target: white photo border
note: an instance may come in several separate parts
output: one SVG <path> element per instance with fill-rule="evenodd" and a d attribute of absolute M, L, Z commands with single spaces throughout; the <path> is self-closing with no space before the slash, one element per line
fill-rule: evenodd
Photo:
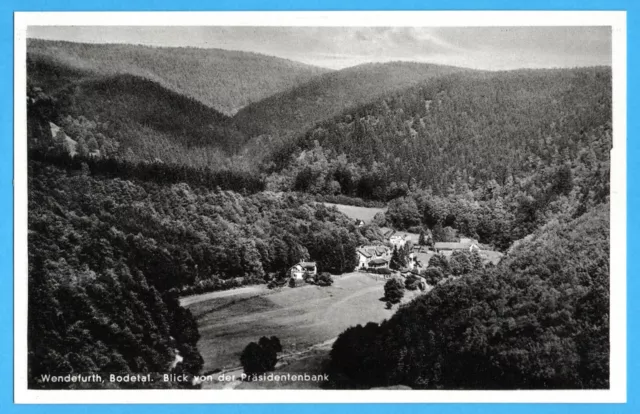
<path fill-rule="evenodd" d="M 627 49 L 626 11 L 407 11 L 309 12 L 223 12 L 15 12 L 14 17 L 14 351 L 14 402 L 18 404 L 36 404 L 149 403 L 153 404 L 194 403 L 455 403 L 624 403 L 627 399 L 626 193 Z M 612 53 L 613 147 L 611 154 L 610 336 L 610 390 L 496 391 L 384 390 L 145 390 L 35 390 L 27 388 L 27 308 L 28 298 L 27 205 L 26 80 L 26 43 L 28 26 L 239 26 L 416 27 L 581 26 L 608 26 L 612 28 Z"/>

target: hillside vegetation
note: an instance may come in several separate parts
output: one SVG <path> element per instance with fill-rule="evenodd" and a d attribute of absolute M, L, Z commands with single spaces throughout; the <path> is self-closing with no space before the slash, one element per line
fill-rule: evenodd
<path fill-rule="evenodd" d="M 312 126 L 317 122 L 325 120 L 339 114 L 348 108 L 369 102 L 386 93 L 403 89 L 422 81 L 453 72 L 470 72 L 470 70 L 455 67 L 409 62 L 391 62 L 366 64 L 320 75 L 301 85 L 249 105 L 238 112 L 234 117 L 235 125 L 249 136 L 257 136 L 263 134 L 287 134 L 298 133 Z"/>
<path fill-rule="evenodd" d="M 337 339 L 331 352 L 334 386 L 342 388 L 405 385 L 415 388 L 434 389 L 603 389 L 609 388 L 609 209 L 606 203 L 567 224 L 550 223 L 523 242 L 494 269 L 473 272 L 458 279 L 439 284 L 431 291 L 403 307 L 388 321 L 349 328 Z"/>
<path fill-rule="evenodd" d="M 185 358 L 176 371 L 197 374 L 203 364 L 195 345 L 200 336 L 190 313 L 177 305 L 177 296 L 285 279 L 290 266 L 302 260 L 317 260 L 319 270 L 339 274 L 356 267 L 356 246 L 367 242 L 346 217 L 335 210 L 294 195 L 278 195 L 266 192 L 246 197 L 231 191 L 217 191 L 188 185 L 115 178 L 92 172 L 89 163 L 57 162 L 60 166 L 32 159 L 29 168 L 29 204 L 30 374 L 30 384 L 35 387 L 69 386 L 61 383 L 49 384 L 37 382 L 41 375 L 46 373 L 111 372 L 120 373 L 168 372 L 174 348 Z M 124 163 L 120 169 L 131 168 Z"/>
<path fill-rule="evenodd" d="M 607 156 L 611 140 L 602 134 L 602 129 L 610 129 L 611 107 L 611 73 L 609 68 L 586 68 L 588 69 L 520 71 L 483 74 L 467 73 L 444 76 L 400 92 L 390 94 L 376 101 L 345 112 L 310 129 L 292 145 L 273 155 L 277 166 L 283 162 L 293 164 L 291 156 L 304 156 L 300 151 L 308 151 L 320 146 L 334 156 L 344 154 L 349 162 L 372 173 L 382 186 L 388 187 L 392 182 L 411 184 L 421 188 L 431 187 L 435 192 L 446 193 L 459 181 L 473 186 L 494 180 L 502 186 L 509 179 L 518 179 L 536 174 L 540 167 L 561 159 L 569 160 L 578 158 L 580 152 L 590 150 L 598 157 Z M 353 193 L 356 188 L 339 188 L 342 194 Z M 379 188 L 380 196 L 386 196 L 385 188 Z M 371 197 L 379 194 L 362 194 Z"/>
<path fill-rule="evenodd" d="M 445 241 L 442 230 L 448 227 L 504 250 L 514 241 L 526 236 L 557 215 L 576 217 L 605 200 L 609 193 L 609 153 L 611 146 L 611 93 L 610 70 L 605 68 L 524 71 L 484 74 L 460 74 L 448 75 L 388 96 L 319 124 L 274 152 L 266 168 L 273 173 L 266 179 L 269 190 L 293 190 L 331 196 L 340 195 L 391 202 L 387 216 L 388 222 L 400 230 L 423 225 L 435 231 L 435 241 Z"/>
<path fill-rule="evenodd" d="M 356 246 L 384 240 L 378 228 L 385 226 L 415 234 L 426 244 L 457 241 L 462 237 L 476 238 L 483 247 L 506 254 L 497 265 L 483 263 L 479 254 L 432 255 L 422 277 L 435 288 L 399 310 L 389 321 L 347 328 L 331 351 L 332 386 L 365 388 L 398 385 L 429 389 L 608 388 L 609 218 L 611 123 L 611 70 L 607 68 L 482 72 L 413 63 L 370 64 L 331 73 L 259 55 L 231 52 L 29 41 L 27 100 L 29 161 L 29 386 L 44 388 L 39 375 L 59 368 L 63 373 L 195 372 L 220 365 L 202 359 L 196 344 L 200 337 L 195 317 L 179 305 L 178 296 L 228 289 L 248 284 L 284 285 L 290 266 L 302 260 L 316 260 L 319 271 L 341 274 L 356 268 Z M 221 321 L 225 311 L 198 302 L 198 322 Z M 379 207 L 365 211 L 370 222 L 360 228 L 344 212 L 362 218 L 365 210 L 342 204 Z M 226 115 L 254 98 L 263 99 L 232 117 Z M 397 286 L 398 294 L 420 282 L 415 278 Z M 387 311 L 371 291 L 377 316 Z M 407 251 L 401 248 L 392 263 L 400 265 Z M 64 145 L 74 140 L 74 157 Z"/>
<path fill-rule="evenodd" d="M 105 77 L 82 77 L 69 85 L 56 89 L 51 87 L 51 83 L 29 82 L 30 109 L 46 115 L 48 121 L 53 122 L 73 139 L 79 142 L 84 153 L 96 150 L 104 157 L 123 159 L 134 162 L 158 161 L 163 163 L 219 169 L 234 164 L 229 158 L 245 144 L 245 137 L 230 125 L 228 117 L 191 98 L 174 92 L 153 81 L 132 75 L 117 75 Z M 29 75 L 37 79 L 44 74 L 63 68 L 41 64 L 28 66 Z"/>
<path fill-rule="evenodd" d="M 28 57 L 35 62 L 47 62 L 68 71 L 82 72 L 88 75 L 98 75 L 111 76 L 125 74 L 133 75 L 154 81 L 168 89 L 196 100 L 225 114 L 232 114 L 248 104 L 293 87 L 305 82 L 317 75 L 328 72 L 328 70 L 284 59 L 254 53 L 216 49 L 154 47 L 136 45 L 111 44 L 91 44 L 28 39 Z"/>

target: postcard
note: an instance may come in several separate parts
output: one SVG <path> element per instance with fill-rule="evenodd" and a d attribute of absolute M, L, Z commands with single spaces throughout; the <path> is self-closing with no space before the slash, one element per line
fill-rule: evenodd
<path fill-rule="evenodd" d="M 626 12 L 423 12 L 23 12 L 15 14 L 15 403 L 485 402 L 626 402 Z"/>

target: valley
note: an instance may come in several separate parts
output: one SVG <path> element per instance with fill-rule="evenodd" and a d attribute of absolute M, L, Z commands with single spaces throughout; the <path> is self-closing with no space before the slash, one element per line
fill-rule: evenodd
<path fill-rule="evenodd" d="M 304 382 L 267 383 L 231 381 L 165 385 L 169 388 L 301 389 L 308 388 L 358 389 L 396 387 L 436 389 L 601 389 L 609 386 L 609 221 L 612 126 L 611 68 L 607 66 L 527 70 L 487 71 L 418 62 L 371 62 L 334 70 L 256 53 L 220 49 L 154 47 L 129 44 L 95 44 L 29 39 L 27 51 L 27 117 L 29 216 L 29 254 L 30 388 L 50 388 L 37 378 L 55 366 L 70 372 L 171 372 L 195 375 L 223 372 L 330 373 L 333 379 L 323 384 Z"/>

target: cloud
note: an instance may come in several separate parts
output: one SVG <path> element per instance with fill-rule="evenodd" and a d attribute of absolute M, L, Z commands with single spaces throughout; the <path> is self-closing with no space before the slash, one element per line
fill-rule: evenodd
<path fill-rule="evenodd" d="M 455 28 L 413 27 L 174 27 L 76 27 L 30 27 L 28 33 L 30 37 L 97 43 L 127 43 L 177 47 L 186 46 L 249 51 L 292 59 L 306 63 L 338 69 L 368 62 L 381 62 L 400 60 L 439 63 L 482 69 L 496 70 L 521 68 L 611 65 L 611 30 L 607 27 L 474 27 Z"/>

